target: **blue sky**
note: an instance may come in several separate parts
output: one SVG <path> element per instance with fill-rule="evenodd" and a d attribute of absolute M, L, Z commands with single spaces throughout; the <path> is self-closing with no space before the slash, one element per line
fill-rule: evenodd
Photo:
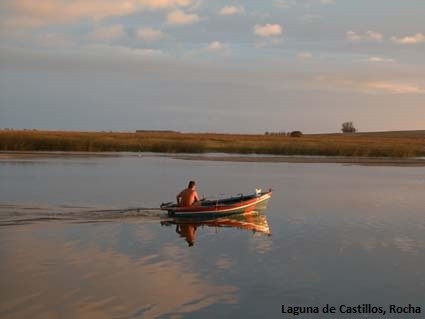
<path fill-rule="evenodd" d="M 0 5 L 0 127 L 77 130 L 109 130 L 130 131 L 138 129 L 171 129 L 180 131 L 253 133 L 299 130 L 308 133 L 339 131 L 343 121 L 353 121 L 359 131 L 425 129 L 425 5 L 422 0 L 355 0 L 286 0 L 264 1 L 150 0 L 3 0 Z"/>

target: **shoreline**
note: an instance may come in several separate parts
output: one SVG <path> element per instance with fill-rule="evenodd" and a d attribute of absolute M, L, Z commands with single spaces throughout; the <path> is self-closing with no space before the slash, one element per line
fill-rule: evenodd
<path fill-rule="evenodd" d="M 238 162 L 245 163 L 283 163 L 306 164 L 339 164 L 369 166 L 386 166 L 409 167 L 425 167 L 425 158 L 406 158 L 384 157 L 370 157 L 316 156 L 291 156 L 275 155 L 253 154 L 238 154 L 216 153 L 194 154 L 157 153 L 143 152 L 65 152 L 7 151 L 0 151 L 0 161 L 15 160 L 47 159 L 52 158 L 79 158 L 102 157 L 143 157 L 147 156 L 152 157 L 166 157 L 181 160 L 204 161 Z"/>
<path fill-rule="evenodd" d="M 260 155 L 256 156 L 248 156 L 240 155 L 232 156 L 185 155 L 173 156 L 173 158 L 182 160 L 217 161 L 239 162 L 250 163 L 283 163 L 306 164 L 343 164 L 350 165 L 373 166 L 386 166 L 409 167 L 425 167 L 425 159 L 415 158 L 396 158 L 374 157 L 336 157 L 328 156 L 330 157 L 310 156 L 264 156 Z"/>
<path fill-rule="evenodd" d="M 153 131 L 130 133 L 99 132 L 35 131 L 10 131 L 0 130 L 0 151 L 31 152 L 67 152 L 93 154 L 100 151 L 105 157 L 114 152 L 154 153 L 175 154 L 194 154 L 203 155 L 212 153 L 231 154 L 273 154 L 279 156 L 314 157 L 361 157 L 406 158 L 412 159 L 425 156 L 425 131 L 410 131 L 345 134 L 306 134 L 301 137 L 296 137 L 273 135 L 253 135 L 206 133 L 193 133 Z"/>

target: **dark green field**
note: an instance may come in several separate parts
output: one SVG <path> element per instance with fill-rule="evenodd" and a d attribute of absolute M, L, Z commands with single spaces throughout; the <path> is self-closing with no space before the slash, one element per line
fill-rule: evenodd
<path fill-rule="evenodd" d="M 378 132 L 346 134 L 315 134 L 298 137 L 265 135 L 197 133 L 183 133 L 163 131 L 147 131 L 136 133 L 104 132 L 86 132 L 11 130 L 0 130 L 0 151 L 67 151 L 90 152 L 121 152 L 125 151 L 138 152 L 193 153 L 220 152 L 246 154 L 306 155 L 335 156 L 384 157 L 406 157 L 425 156 L 425 131 L 408 131 Z"/>

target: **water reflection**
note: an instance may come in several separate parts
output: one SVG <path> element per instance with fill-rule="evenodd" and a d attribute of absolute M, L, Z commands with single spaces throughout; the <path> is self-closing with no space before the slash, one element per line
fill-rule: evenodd
<path fill-rule="evenodd" d="M 0 250 L 1 259 L 0 268 L 0 279 L 0 318 L 33 318 L 37 319 L 64 318 L 96 319 L 107 318 L 181 318 L 190 313 L 199 311 L 217 304 L 226 305 L 238 303 L 238 289 L 236 285 L 211 281 L 200 273 L 196 266 L 188 262 L 191 251 L 170 243 L 156 246 L 143 240 L 137 241 L 137 236 L 152 231 L 152 236 L 156 235 L 150 224 L 105 223 L 95 226 L 88 224 L 52 223 L 40 223 L 25 226 L 1 233 Z M 119 241 L 125 231 L 128 242 L 138 242 L 138 254 L 130 254 Z"/>
<path fill-rule="evenodd" d="M 161 225 L 171 227 L 175 226 L 175 231 L 180 237 L 185 239 L 189 247 L 193 246 L 196 241 L 198 230 L 205 227 L 210 227 L 218 229 L 223 227 L 250 230 L 254 233 L 261 233 L 270 236 L 271 233 L 267 217 L 260 211 L 253 211 L 253 212 L 212 219 L 190 219 L 174 218 L 169 220 L 161 221 Z"/>

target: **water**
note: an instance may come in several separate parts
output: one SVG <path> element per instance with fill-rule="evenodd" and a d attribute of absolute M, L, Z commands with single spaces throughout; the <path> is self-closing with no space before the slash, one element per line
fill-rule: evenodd
<path fill-rule="evenodd" d="M 334 164 L 246 163 L 179 160 L 168 157 L 128 154 L 124 156 L 95 157 L 3 159 L 0 164 L 0 318 L 255 318 L 423 318 L 425 310 L 425 172 L 424 168 L 374 167 Z M 171 201 L 190 179 L 197 180 L 199 195 L 250 193 L 258 187 L 275 189 L 267 210 L 261 214 L 210 224 L 196 224 L 195 229 L 173 223 L 158 208 L 161 202 Z M 301 315 L 282 314 L 282 306 L 322 306 L 327 304 L 335 306 L 369 304 L 388 310 L 391 304 L 402 306 L 410 304 L 421 308 L 422 314 L 399 314 L 373 315 L 369 314 Z M 192 240 L 192 246 L 187 234 L 191 232 Z"/>

